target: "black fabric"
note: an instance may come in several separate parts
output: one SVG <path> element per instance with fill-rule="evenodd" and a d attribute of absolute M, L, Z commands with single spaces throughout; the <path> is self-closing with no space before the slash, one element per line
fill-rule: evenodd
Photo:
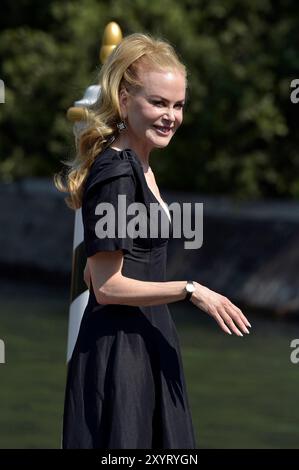
<path fill-rule="evenodd" d="M 62 444 L 62 448 L 127 449 L 189 449 L 196 448 L 195 436 L 190 412 L 179 341 L 176 328 L 167 305 L 133 307 L 126 305 L 99 305 L 91 288 L 88 303 L 84 312 L 79 333 L 72 356 L 69 362 L 65 395 Z M 163 223 L 170 225 L 170 237 L 172 233 L 171 225 L 164 209 L 158 237 L 130 238 L 99 239 L 95 234 L 95 226 L 99 218 L 95 213 L 95 208 L 99 202 L 111 202 L 117 208 L 117 194 L 126 194 L 127 203 L 136 202 L 143 203 L 147 209 L 145 221 L 150 222 L 150 204 L 159 202 L 148 186 L 138 156 L 130 149 L 118 151 L 107 147 L 96 159 L 91 168 L 85 185 L 82 203 L 82 213 L 84 229 L 84 240 L 87 257 L 101 250 L 110 251 L 122 249 L 124 253 L 123 276 L 146 281 L 166 281 L 166 269 L 168 237 L 162 236 L 161 228 Z"/>
<path fill-rule="evenodd" d="M 128 170 L 128 168 L 124 168 L 125 173 L 120 174 L 116 176 L 114 175 L 101 181 L 92 182 L 88 187 L 82 209 L 84 232 L 84 244 L 87 257 L 91 256 L 99 251 L 112 251 L 121 249 L 125 252 L 132 252 L 133 244 L 133 239 L 127 235 L 124 238 L 117 235 L 126 228 L 129 221 L 134 216 L 124 217 L 120 224 L 118 224 L 119 196 L 125 196 L 125 201 L 127 206 L 135 201 L 135 184 L 131 174 Z M 97 223 L 101 218 L 96 209 L 99 203 L 107 202 L 112 205 L 104 211 L 103 210 L 101 216 L 105 216 L 105 220 L 116 221 L 113 225 L 112 230 L 114 237 L 104 237 L 104 231 L 107 231 L 107 225 L 101 224 L 102 230 L 96 231 Z M 116 217 L 110 217 L 111 213 L 106 210 L 112 210 Z M 104 238 L 98 237 L 101 232 Z M 122 211 L 122 217 L 125 212 Z"/>

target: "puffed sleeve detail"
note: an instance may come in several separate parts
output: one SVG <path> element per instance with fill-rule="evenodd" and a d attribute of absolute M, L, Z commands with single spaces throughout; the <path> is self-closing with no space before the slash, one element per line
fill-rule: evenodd
<path fill-rule="evenodd" d="M 131 164 L 128 160 L 106 160 L 100 161 L 101 157 L 99 157 L 100 164 L 93 165 L 84 187 L 82 203 L 82 215 L 84 234 L 84 241 L 86 256 L 89 257 L 100 251 L 113 251 L 122 249 L 124 253 L 131 253 L 133 246 L 133 239 L 131 235 L 127 230 L 127 224 L 134 215 L 127 215 L 127 208 L 131 203 L 135 202 L 136 183 Z"/>

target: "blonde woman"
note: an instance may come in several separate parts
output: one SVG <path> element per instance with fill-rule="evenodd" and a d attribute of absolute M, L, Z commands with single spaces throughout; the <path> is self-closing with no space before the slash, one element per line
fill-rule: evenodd
<path fill-rule="evenodd" d="M 67 204 L 74 209 L 82 207 L 85 247 L 87 259 L 85 278 L 90 290 L 89 300 L 83 316 L 77 341 L 69 364 L 65 396 L 63 431 L 63 448 L 195 449 L 196 442 L 189 405 L 177 330 L 166 304 L 189 299 L 197 307 L 212 316 L 226 333 L 242 335 L 250 324 L 242 312 L 225 297 L 194 281 L 166 281 L 166 261 L 168 237 L 162 236 L 162 225 L 168 225 L 172 233 L 172 221 L 167 205 L 162 199 L 149 160 L 152 149 L 166 147 L 182 122 L 187 84 L 186 69 L 169 43 L 144 34 L 132 34 L 124 39 L 115 49 L 100 71 L 101 96 L 90 112 L 88 128 L 80 136 L 77 156 L 70 166 L 65 182 L 59 174 L 54 176 L 58 188 L 69 193 Z M 146 231 L 146 237 L 132 237 L 132 212 L 125 210 L 118 196 L 125 196 L 126 207 L 138 202 L 144 209 L 139 223 Z M 151 205 L 158 206 L 160 214 L 158 236 L 150 236 L 149 228 L 153 221 Z M 110 236 L 102 236 L 105 224 L 111 226 Z M 106 204 L 106 212 L 100 209 L 102 203 Z"/>

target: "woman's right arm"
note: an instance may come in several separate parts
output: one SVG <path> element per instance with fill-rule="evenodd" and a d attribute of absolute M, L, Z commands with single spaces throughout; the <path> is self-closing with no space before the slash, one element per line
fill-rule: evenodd
<path fill-rule="evenodd" d="M 88 262 L 94 293 L 99 304 L 119 304 L 135 306 L 146 306 L 166 304 L 182 300 L 185 298 L 186 294 L 185 288 L 187 281 L 143 281 L 127 277 L 122 275 L 123 257 L 123 250 L 107 251 L 98 252 L 94 255 L 88 258 Z M 207 313 L 215 319 L 219 325 L 221 329 L 227 333 L 231 334 L 230 328 L 237 335 L 242 336 L 241 330 L 246 333 L 249 333 L 246 327 L 251 325 L 240 309 L 233 304 L 225 297 L 215 292 L 196 282 L 195 283 L 195 290 L 191 298 L 191 302 L 196 306 Z"/>

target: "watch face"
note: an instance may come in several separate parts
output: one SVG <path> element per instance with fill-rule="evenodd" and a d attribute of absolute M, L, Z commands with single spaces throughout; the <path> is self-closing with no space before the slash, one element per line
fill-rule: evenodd
<path fill-rule="evenodd" d="M 195 288 L 193 284 L 187 284 L 186 289 L 188 292 L 194 292 Z"/>

